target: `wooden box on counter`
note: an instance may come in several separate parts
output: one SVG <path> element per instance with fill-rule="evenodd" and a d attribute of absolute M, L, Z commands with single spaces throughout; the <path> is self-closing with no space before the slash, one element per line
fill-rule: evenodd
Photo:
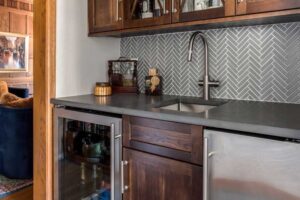
<path fill-rule="evenodd" d="M 109 68 L 108 73 L 109 78 L 109 82 L 112 88 L 112 92 L 115 93 L 139 93 L 139 89 L 137 81 L 137 60 L 125 59 L 119 59 L 117 60 L 112 60 L 108 61 Z"/>

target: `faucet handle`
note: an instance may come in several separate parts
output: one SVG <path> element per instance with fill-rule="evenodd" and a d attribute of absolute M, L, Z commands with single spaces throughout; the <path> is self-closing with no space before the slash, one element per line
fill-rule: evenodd
<path fill-rule="evenodd" d="M 211 87 L 218 87 L 220 84 L 220 82 L 215 80 L 209 80 L 207 84 Z M 199 86 L 204 86 L 204 84 L 205 84 L 203 80 L 200 80 L 198 83 Z"/>
<path fill-rule="evenodd" d="M 218 87 L 220 84 L 220 82 L 215 80 L 211 80 L 210 82 L 209 80 L 209 84 L 208 82 L 209 86 L 214 87 Z"/>

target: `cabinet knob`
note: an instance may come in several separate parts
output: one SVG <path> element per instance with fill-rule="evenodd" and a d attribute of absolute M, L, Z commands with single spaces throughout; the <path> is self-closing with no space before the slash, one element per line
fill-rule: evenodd
<path fill-rule="evenodd" d="M 241 3 L 245 0 L 237 0 L 237 3 Z"/>
<path fill-rule="evenodd" d="M 177 9 L 175 7 L 173 10 L 173 13 L 177 13 Z"/>
<path fill-rule="evenodd" d="M 123 191 L 127 191 L 129 188 L 129 186 L 125 185 L 123 189 L 125 190 Z"/>
<path fill-rule="evenodd" d="M 122 17 L 119 17 L 118 20 L 121 21 L 122 21 Z"/>
<path fill-rule="evenodd" d="M 166 9 L 165 14 L 169 14 L 169 10 L 167 10 Z"/>

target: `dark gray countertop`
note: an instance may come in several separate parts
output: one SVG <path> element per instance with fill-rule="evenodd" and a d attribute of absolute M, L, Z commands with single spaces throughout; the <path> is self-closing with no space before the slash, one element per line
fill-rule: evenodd
<path fill-rule="evenodd" d="M 160 97 L 151 97 L 143 95 L 129 94 L 115 94 L 108 97 L 96 97 L 92 95 L 86 95 L 53 99 L 50 101 L 54 104 L 93 110 L 105 112 L 151 118 L 170 121 L 201 125 L 208 127 L 247 132 L 295 139 L 300 139 L 300 105 L 294 104 L 270 103 L 264 102 L 242 101 L 234 100 L 226 102 L 224 105 L 224 100 L 212 100 L 213 105 L 223 104 L 217 107 L 201 113 L 192 113 L 164 110 L 156 107 L 178 101 L 181 99 L 181 101 L 195 103 L 200 102 L 204 104 L 207 103 L 200 98 L 190 97 L 182 97 L 165 95 Z"/>

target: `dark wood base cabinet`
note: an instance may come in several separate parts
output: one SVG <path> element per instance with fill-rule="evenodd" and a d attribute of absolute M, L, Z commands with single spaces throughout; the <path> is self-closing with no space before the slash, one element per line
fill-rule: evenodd
<path fill-rule="evenodd" d="M 123 157 L 128 163 L 124 170 L 125 179 L 124 181 L 125 185 L 128 185 L 128 189 L 123 195 L 124 200 L 190 200 L 202 200 L 202 167 L 195 165 L 166 158 L 125 148 L 123 150 Z"/>
<path fill-rule="evenodd" d="M 203 131 L 203 127 L 187 124 L 137 117 L 127 116 L 123 116 L 123 163 L 127 163 L 127 165 L 123 165 L 124 183 L 128 188 L 123 195 L 124 200 L 202 200 L 202 167 Z"/>

